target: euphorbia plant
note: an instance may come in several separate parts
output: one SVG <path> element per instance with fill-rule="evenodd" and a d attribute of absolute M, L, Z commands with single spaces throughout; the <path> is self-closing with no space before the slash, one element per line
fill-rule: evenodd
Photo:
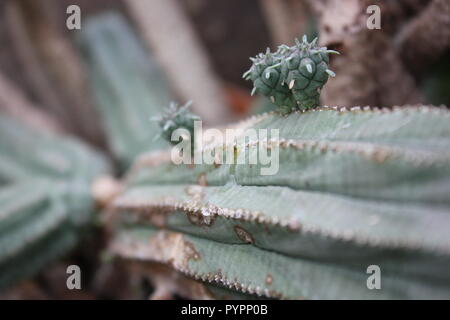
<path fill-rule="evenodd" d="M 177 165 L 170 161 L 170 151 L 161 151 L 145 154 L 137 161 L 127 177 L 125 191 L 112 202 L 111 208 L 118 218 L 116 234 L 111 250 L 122 257 L 143 262 L 159 262 L 203 283 L 214 293 L 217 285 L 235 292 L 271 298 L 376 298 L 450 298 L 449 276 L 446 270 L 450 267 L 450 240 L 447 230 L 450 225 L 450 164 L 448 123 L 450 116 L 448 110 L 431 106 L 406 106 L 389 108 L 319 106 L 319 94 L 329 75 L 334 75 L 328 68 L 328 50 L 307 43 L 306 39 L 292 47 L 280 46 L 277 52 L 258 55 L 246 76 L 252 80 L 257 91 L 271 98 L 281 112 L 272 112 L 257 116 L 230 127 L 237 129 L 279 129 L 279 138 L 222 145 L 223 149 L 234 148 L 235 154 L 249 153 L 254 145 L 279 149 L 279 171 L 272 175 L 261 176 L 261 164 L 227 163 Z M 375 290 L 368 284 L 370 273 L 374 266 L 382 272 L 382 290 Z M 207 147 L 197 152 L 211 152 Z"/>
<path fill-rule="evenodd" d="M 101 25 L 86 25 L 83 44 L 89 57 L 94 87 L 113 149 L 124 167 L 142 147 L 142 153 L 117 187 L 106 198 L 95 190 L 109 190 L 94 182 L 110 172 L 111 161 L 79 141 L 53 134 L 41 134 L 0 118 L 0 170 L 2 211 L 0 215 L 0 286 L 4 286 L 19 278 L 30 274 L 73 245 L 85 226 L 91 224 L 95 199 L 107 207 L 101 222 L 111 228 L 112 240 L 109 247 L 111 253 L 124 259 L 137 270 L 154 280 L 155 287 L 163 285 L 160 278 L 165 276 L 170 290 L 185 293 L 188 297 L 295 298 L 450 298 L 450 234 L 450 149 L 449 110 L 430 106 L 406 106 L 389 108 L 320 106 L 319 91 L 332 73 L 328 67 L 328 50 L 304 41 L 291 47 L 281 46 L 278 51 L 257 56 L 247 76 L 254 82 L 256 90 L 272 99 L 282 112 L 274 111 L 250 118 L 230 127 L 237 129 L 278 129 L 278 139 L 252 141 L 222 146 L 234 150 L 235 155 L 249 153 L 254 145 L 279 149 L 279 170 L 271 175 L 261 175 L 261 164 L 233 163 L 173 164 L 167 142 L 150 143 L 158 128 L 141 110 L 156 108 L 152 102 L 152 94 L 144 84 L 146 79 L 159 83 L 139 65 L 144 55 L 120 20 L 108 15 Z M 181 127 L 190 130 L 194 116 L 182 110 L 160 120 L 165 138 L 172 130 Z M 381 272 L 381 291 L 367 286 L 370 266 L 377 266 Z M 121 55 L 131 53 L 137 59 L 124 59 Z M 126 89 L 133 82 L 132 96 Z"/>

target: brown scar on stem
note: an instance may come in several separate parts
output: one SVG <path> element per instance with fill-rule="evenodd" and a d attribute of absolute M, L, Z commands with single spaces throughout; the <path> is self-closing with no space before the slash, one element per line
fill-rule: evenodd
<path fill-rule="evenodd" d="M 198 182 L 197 180 L 198 185 L 202 186 L 204 187 L 208 185 L 207 178 L 206 174 L 205 173 L 201 173 L 198 177 Z"/>
<path fill-rule="evenodd" d="M 201 212 L 195 211 L 187 211 L 186 214 L 189 221 L 191 223 L 198 226 L 207 226 L 209 227 L 213 225 L 216 219 L 216 215 L 205 215 Z"/>
<path fill-rule="evenodd" d="M 233 229 L 234 229 L 235 232 L 239 239 L 245 243 L 252 244 L 255 242 L 253 237 L 248 231 L 241 227 L 237 225 L 235 225 Z"/>
<path fill-rule="evenodd" d="M 195 247 L 191 242 L 185 241 L 184 240 L 186 259 L 187 259 L 186 264 L 187 265 L 190 259 L 194 260 L 195 261 L 199 261 L 201 258 L 201 256 L 198 251 L 196 251 Z"/>
<path fill-rule="evenodd" d="M 195 168 L 195 164 L 186 164 L 186 166 L 187 168 L 192 170 L 193 169 Z"/>
<path fill-rule="evenodd" d="M 271 274 L 267 274 L 265 281 L 265 282 L 267 285 L 271 285 L 273 282 L 273 278 Z"/>

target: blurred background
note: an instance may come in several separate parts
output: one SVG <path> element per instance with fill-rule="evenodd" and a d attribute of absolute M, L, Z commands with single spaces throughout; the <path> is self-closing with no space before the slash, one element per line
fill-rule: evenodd
<path fill-rule="evenodd" d="M 136 121 L 136 127 L 148 125 L 148 119 L 173 101 L 183 103 L 192 99 L 194 112 L 200 115 L 207 125 L 221 125 L 275 108 L 264 98 L 250 96 L 251 84 L 242 79 L 242 75 L 251 65 L 249 58 L 269 48 L 274 50 L 281 44 L 291 45 L 296 37 L 319 37 L 319 44 L 340 51 L 341 55 L 332 57 L 331 66 L 338 76 L 329 80 L 323 91 L 321 104 L 333 106 L 373 106 L 386 107 L 416 104 L 450 105 L 450 2 L 446 0 L 245 0 L 5 0 L 0 2 L 0 112 L 31 125 L 73 135 L 109 155 L 118 162 L 124 146 L 119 143 L 111 143 L 107 128 L 115 125 L 108 118 L 109 112 L 124 112 L 123 121 Z M 101 252 L 107 237 L 100 231 L 63 261 L 54 264 L 36 277 L 2 294 L 1 298 L 48 298 L 59 299 L 82 298 L 142 298 L 140 288 L 146 284 L 137 284 L 123 273 L 120 265 L 103 263 Z M 82 265 L 84 271 L 83 284 L 90 290 L 70 291 L 65 288 L 66 266 L 71 263 Z M 367 6 L 377 4 L 381 10 L 381 29 L 367 29 Z M 80 7 L 80 28 L 70 29 L 67 24 L 72 14 L 66 11 L 71 4 Z M 145 150 L 148 139 L 146 135 L 143 144 L 137 144 L 130 155 L 130 159 Z M 118 165 L 117 172 L 122 173 L 128 165 Z M 134 120 L 123 110 L 134 110 Z"/>

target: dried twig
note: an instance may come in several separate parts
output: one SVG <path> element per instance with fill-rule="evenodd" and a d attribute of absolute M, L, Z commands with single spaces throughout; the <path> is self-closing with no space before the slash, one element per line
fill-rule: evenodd
<path fill-rule="evenodd" d="M 50 112 L 59 120 L 64 117 L 61 107 L 63 104 L 61 100 L 55 92 L 40 62 L 37 57 L 30 38 L 25 27 L 25 22 L 17 2 L 10 1 L 5 4 L 5 20 L 11 36 L 11 41 L 12 47 L 23 67 L 23 71 L 31 89 L 33 94 L 41 103 Z M 70 123 L 64 122 L 63 124 L 67 129 L 71 129 Z"/>
<path fill-rule="evenodd" d="M 307 9 L 303 1 L 273 0 L 260 0 L 264 14 L 268 23 L 271 34 L 272 40 L 274 44 L 292 44 L 294 38 L 298 37 L 306 31 L 307 18 L 306 9 Z"/>
<path fill-rule="evenodd" d="M 394 0 L 396 1 L 388 0 L 379 0 L 375 1 L 371 0 L 359 0 L 363 2 L 363 7 L 366 8 L 371 5 L 375 4 L 379 6 L 381 11 L 381 18 L 382 22 L 381 26 L 383 31 L 391 35 L 393 35 L 410 19 L 421 12 L 432 0 Z"/>
<path fill-rule="evenodd" d="M 32 0 L 17 0 L 23 17 L 27 19 L 23 20 L 29 39 L 29 45 L 44 69 L 41 70 L 42 77 L 47 77 L 49 85 L 53 88 L 52 93 L 58 101 L 58 105 L 52 107 L 61 115 L 61 119 L 74 133 L 99 146 L 106 147 L 105 139 L 98 120 L 98 116 L 93 107 L 87 85 L 86 73 L 77 52 L 62 28 L 58 23 L 58 16 L 57 7 L 54 0 L 49 0 L 38 3 Z"/>
<path fill-rule="evenodd" d="M 409 69 L 415 73 L 419 73 L 430 64 L 435 61 L 444 53 L 450 49 L 450 2 L 447 0 L 433 0 L 424 11 L 410 22 L 400 31 L 396 38 L 400 53 L 405 64 Z"/>
<path fill-rule="evenodd" d="M 145 39 L 152 49 L 174 87 L 183 100 L 193 100 L 195 110 L 208 124 L 214 124 L 226 122 L 231 118 L 229 109 L 226 105 L 224 95 L 219 81 L 213 71 L 209 60 L 191 25 L 177 1 L 171 0 L 151 0 L 147 1 L 135 0 L 126 0 L 132 15 L 141 29 Z"/>
<path fill-rule="evenodd" d="M 323 92 L 323 104 L 338 105 L 362 105 L 387 106 L 420 103 L 423 99 L 418 91 L 412 76 L 405 68 L 399 56 L 389 35 L 382 30 L 371 30 L 366 27 L 366 7 L 364 1 L 356 0 L 349 0 L 344 3 L 338 0 L 310 1 L 310 5 L 319 13 L 320 43 L 340 51 L 341 55 L 333 57 L 331 64 L 332 68 L 339 76 L 335 79 L 330 80 Z"/>
<path fill-rule="evenodd" d="M 1 72 L 0 75 L 0 111 L 1 111 L 30 125 L 40 129 L 61 132 L 65 131 L 56 120 L 51 115 L 39 110 L 39 108 L 32 104 L 17 87 L 12 84 Z"/>
<path fill-rule="evenodd" d="M 211 292 L 206 287 L 203 283 L 187 277 L 167 266 L 163 264 L 154 262 L 139 262 L 131 260 L 127 260 L 131 273 L 145 278 L 151 282 L 155 289 L 149 298 L 152 300 L 167 300 L 174 299 L 175 296 L 179 296 L 188 299 L 210 300 L 215 298 Z"/>

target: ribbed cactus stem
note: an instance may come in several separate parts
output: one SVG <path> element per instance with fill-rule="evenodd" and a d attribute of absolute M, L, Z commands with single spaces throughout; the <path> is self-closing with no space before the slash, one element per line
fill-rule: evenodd
<path fill-rule="evenodd" d="M 202 282 L 215 284 L 243 293 L 272 298 L 307 298 L 311 299 L 362 298 L 376 299 L 397 298 L 449 298 L 450 237 L 448 231 L 450 227 L 450 132 L 448 128 L 450 112 L 446 109 L 429 106 L 408 106 L 388 108 L 354 107 L 325 107 L 299 110 L 286 117 L 273 112 L 253 117 L 232 127 L 236 129 L 279 129 L 279 138 L 266 141 L 258 139 L 234 146 L 235 154 L 243 154 L 260 145 L 267 149 L 279 148 L 279 169 L 271 175 L 261 176 L 261 164 L 219 164 L 175 165 L 170 160 L 170 151 L 143 155 L 128 174 L 126 187 L 110 206 L 118 221 L 115 241 L 110 249 L 118 255 L 130 259 L 164 263 L 178 271 Z M 382 290 L 368 290 L 366 284 L 369 265 L 378 265 L 382 271 Z"/>
<path fill-rule="evenodd" d="M 103 156 L 77 140 L 47 130 L 41 131 L 28 127 L 5 116 L 0 116 L 0 123 L 0 213 L 0 291 L 18 281 L 34 274 L 47 264 L 74 247 L 86 227 L 90 225 L 94 208 L 94 203 L 90 188 L 95 177 L 109 173 L 109 164 Z"/>

